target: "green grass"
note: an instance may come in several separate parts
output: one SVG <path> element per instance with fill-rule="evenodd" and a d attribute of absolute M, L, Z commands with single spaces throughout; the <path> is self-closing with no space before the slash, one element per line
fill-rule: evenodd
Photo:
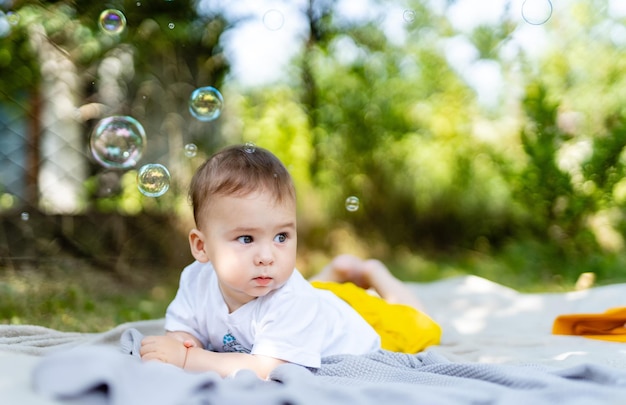
<path fill-rule="evenodd" d="M 557 292 L 573 290 L 579 277 L 584 273 L 595 273 L 595 285 L 601 285 L 626 282 L 626 254 L 598 252 L 584 255 L 571 254 L 565 255 L 561 252 L 555 251 L 553 246 L 544 245 L 534 241 L 516 241 L 496 252 L 466 251 L 446 254 L 438 253 L 427 258 L 417 255 L 405 255 L 387 263 L 397 277 L 404 280 L 429 281 L 466 274 L 479 276 L 523 292 Z"/>
<path fill-rule="evenodd" d="M 34 324 L 65 331 L 98 332 L 110 329 L 120 323 L 132 321 L 163 317 L 167 306 L 174 295 L 177 284 L 175 278 L 162 275 L 150 276 L 150 269 L 139 270 L 131 276 L 122 276 L 101 270 L 84 263 L 74 261 L 70 263 L 58 263 L 52 262 L 38 266 L 37 269 L 0 269 L 0 323 L 9 324 Z"/>

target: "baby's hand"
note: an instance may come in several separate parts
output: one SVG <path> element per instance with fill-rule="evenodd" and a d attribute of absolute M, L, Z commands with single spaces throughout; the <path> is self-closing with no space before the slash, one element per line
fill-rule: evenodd
<path fill-rule="evenodd" d="M 185 359 L 189 347 L 193 347 L 196 345 L 191 340 L 182 342 L 170 336 L 148 336 L 142 339 L 140 353 L 142 360 L 146 361 L 155 360 L 175 365 L 182 368 L 184 367 Z"/>

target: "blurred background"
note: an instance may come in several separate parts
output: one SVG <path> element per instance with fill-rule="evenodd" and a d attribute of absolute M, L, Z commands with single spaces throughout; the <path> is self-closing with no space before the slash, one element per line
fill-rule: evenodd
<path fill-rule="evenodd" d="M 176 290 L 180 270 L 191 261 L 186 235 L 193 225 L 186 192 L 192 173 L 213 151 L 236 142 L 270 149 L 287 165 L 297 185 L 299 210 L 299 270 L 312 275 L 338 253 L 381 258 L 401 280 L 425 282 L 463 274 L 475 274 L 523 291 L 565 290 L 626 280 L 626 153 L 626 3 L 620 0 L 196 0 L 32 1 L 0 0 L 0 323 L 33 323 L 65 330 L 100 331 L 126 321 L 161 317 Z"/>

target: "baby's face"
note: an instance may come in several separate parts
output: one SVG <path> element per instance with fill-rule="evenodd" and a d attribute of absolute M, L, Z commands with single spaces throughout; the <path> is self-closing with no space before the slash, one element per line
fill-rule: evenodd
<path fill-rule="evenodd" d="M 220 196 L 212 198 L 211 205 L 206 211 L 201 231 L 205 237 L 205 248 L 218 276 L 222 293 L 231 312 L 251 300 L 264 295 L 284 285 L 295 268 L 297 240 L 296 227 L 296 203 L 291 200 L 280 203 L 275 202 L 273 195 L 266 191 L 260 191 L 249 195 L 240 197 L 230 196 Z"/>

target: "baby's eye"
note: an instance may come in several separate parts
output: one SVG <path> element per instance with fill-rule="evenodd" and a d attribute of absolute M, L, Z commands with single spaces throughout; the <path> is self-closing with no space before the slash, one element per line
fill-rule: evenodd
<path fill-rule="evenodd" d="M 237 239 L 240 243 L 244 244 L 248 244 L 253 242 L 253 238 L 251 236 L 247 235 L 244 235 L 237 238 Z"/>
<path fill-rule="evenodd" d="M 281 234 L 277 234 L 274 239 L 275 242 L 284 243 L 287 239 L 287 234 L 285 233 L 279 233 Z"/>

